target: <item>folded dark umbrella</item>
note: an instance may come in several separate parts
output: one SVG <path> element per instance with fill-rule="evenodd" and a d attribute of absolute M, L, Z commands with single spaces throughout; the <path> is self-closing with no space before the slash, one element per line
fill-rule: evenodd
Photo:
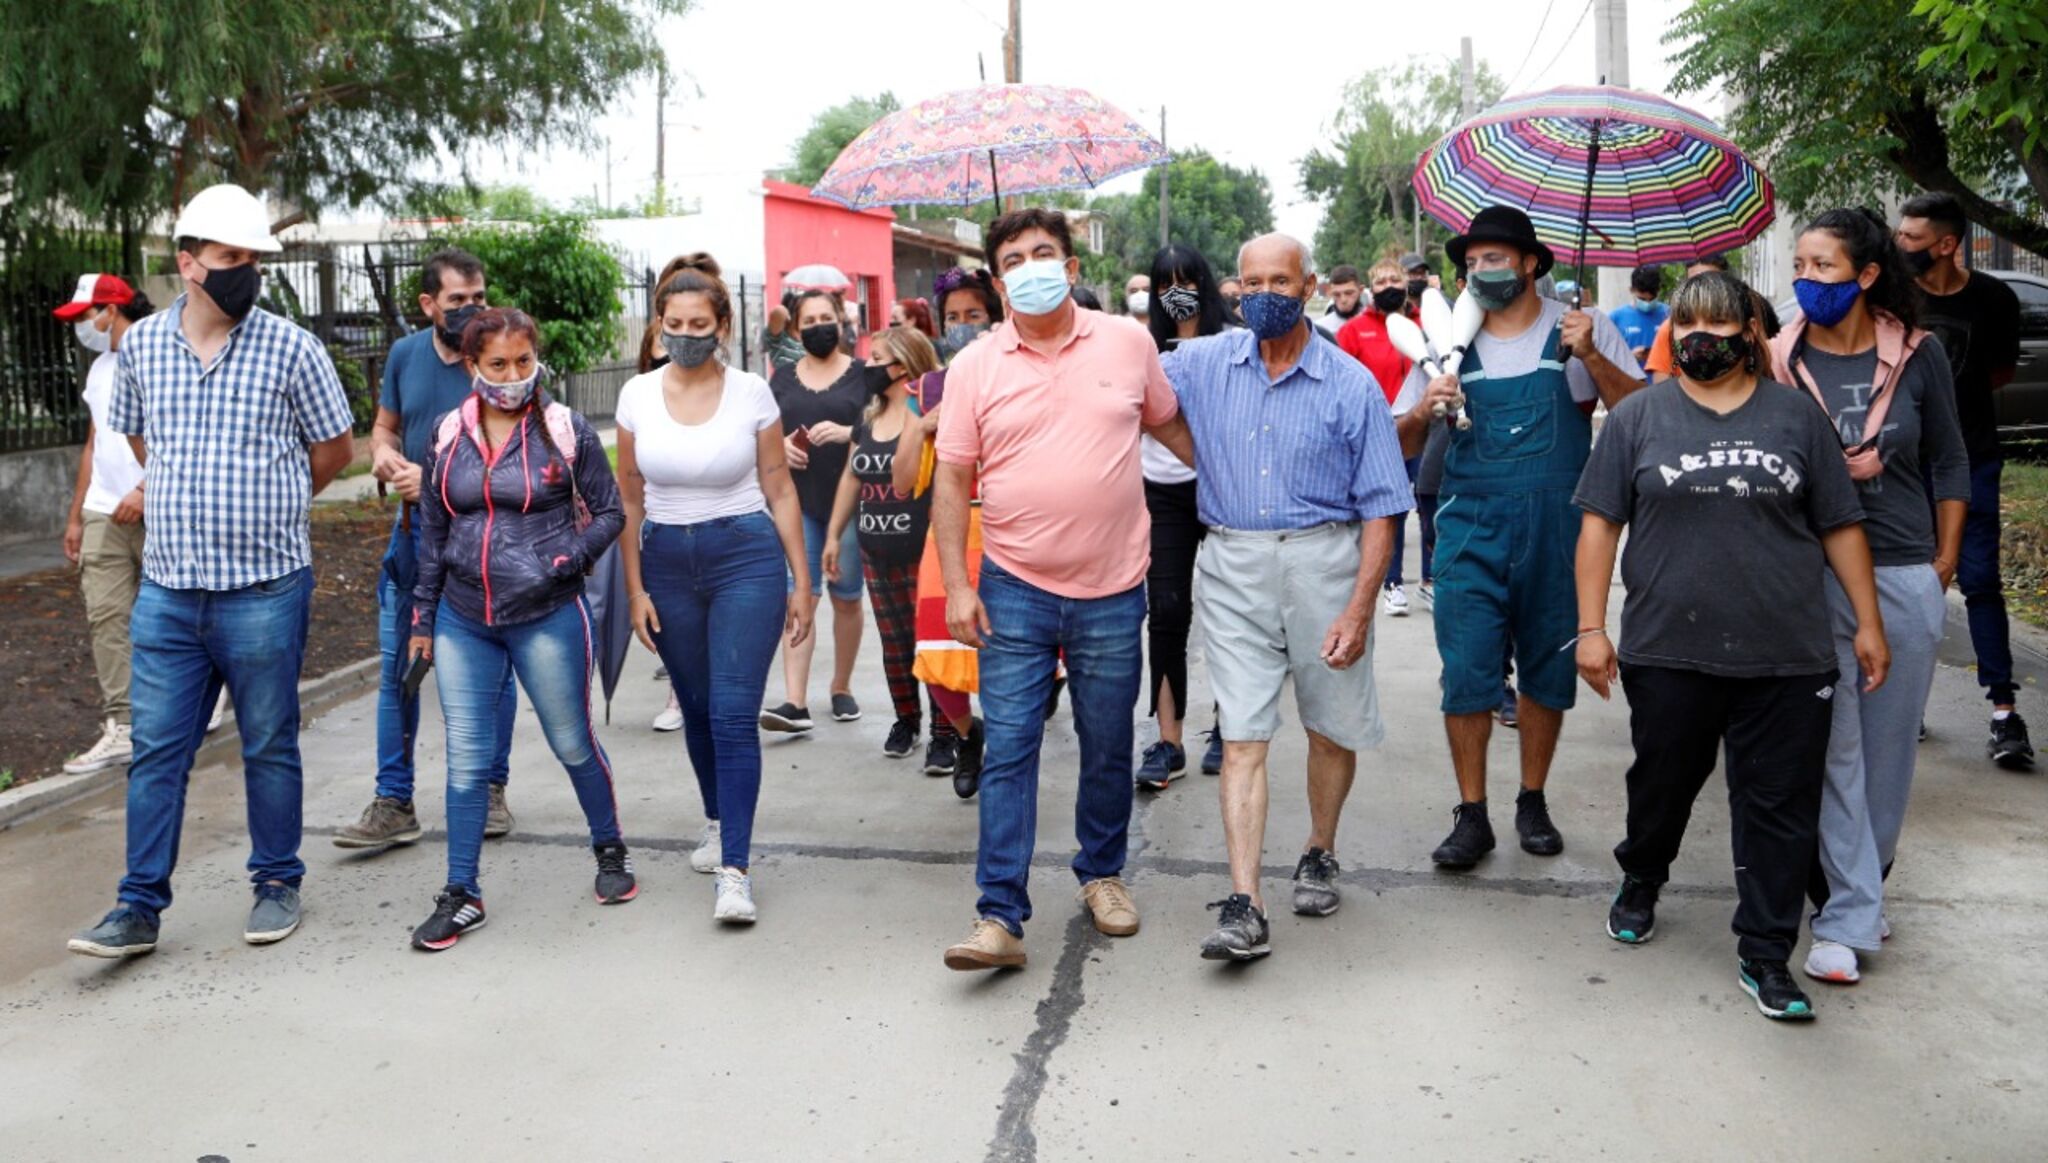
<path fill-rule="evenodd" d="M 634 638 L 625 575 L 619 546 L 614 542 L 600 557 L 586 582 L 585 593 L 592 612 L 594 663 L 601 681 L 606 703 L 606 724 L 610 721 L 611 703 Z"/>

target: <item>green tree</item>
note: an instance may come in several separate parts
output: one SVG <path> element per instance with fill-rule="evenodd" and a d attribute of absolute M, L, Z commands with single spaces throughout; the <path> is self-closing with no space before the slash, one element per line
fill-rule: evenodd
<path fill-rule="evenodd" d="M 885 91 L 872 97 L 858 96 L 820 112 L 793 147 L 790 165 L 778 175 L 784 180 L 808 187 L 816 184 L 839 154 L 862 132 L 884 116 L 902 108 L 892 92 Z"/>
<path fill-rule="evenodd" d="M 235 4 L 211 0 L 132 0 L 70 5 L 0 0 L 0 190 L 11 203 L 86 212 L 145 213 L 177 202 L 197 184 L 226 178 L 268 192 L 301 217 L 325 203 L 398 205 L 422 192 L 412 171 L 487 144 L 528 151 L 549 144 L 588 145 L 591 121 L 660 59 L 655 20 L 684 11 L 690 0 L 277 0 Z"/>
<path fill-rule="evenodd" d="M 2038 215 L 2048 195 L 2048 144 L 2041 130 L 2047 36 L 2037 0 L 1920 3 L 1815 4 L 1808 0 L 1695 0 L 1674 23 L 1666 41 L 1677 44 L 1675 86 L 1683 92 L 1719 87 L 1742 98 L 1729 117 L 1730 132 L 1765 164 L 1781 197 L 1795 213 L 1873 199 L 1916 186 L 1955 195 L 1971 219 L 2037 254 L 2048 256 L 2048 226 Z"/>
<path fill-rule="evenodd" d="M 471 189 L 459 186 L 432 191 L 414 200 L 404 208 L 406 212 L 421 216 L 455 218 L 470 223 L 524 223 L 555 211 L 555 207 L 530 187 L 518 184 L 492 184 Z"/>
<path fill-rule="evenodd" d="M 587 220 L 573 215 L 544 213 L 525 224 L 500 224 L 460 227 L 446 232 L 435 244 L 457 246 L 481 258 L 488 273 L 490 303 L 519 309 L 533 317 L 541 331 L 544 361 L 557 372 L 577 373 L 612 358 L 623 333 L 619 295 L 625 272 L 616 254 L 590 235 Z M 403 304 L 415 301 L 420 290 L 416 271 L 401 285 L 398 297 Z"/>
<path fill-rule="evenodd" d="M 1426 147 L 1459 122 L 1462 80 L 1455 62 L 1412 61 L 1404 66 L 1375 69 L 1349 82 L 1341 108 L 1330 126 L 1331 146 L 1312 151 L 1299 162 L 1299 181 L 1305 193 L 1324 204 L 1324 218 L 1314 241 L 1319 266 L 1326 270 L 1347 262 L 1363 269 L 1389 253 L 1413 249 L 1419 233 L 1427 254 L 1447 240 L 1450 234 L 1418 211 L 1411 184 L 1415 164 Z M 1475 92 L 1480 109 L 1500 100 L 1504 87 L 1499 77 L 1482 63 L 1475 74 Z"/>
<path fill-rule="evenodd" d="M 1274 229 L 1274 217 L 1270 184 L 1260 172 L 1223 163 L 1200 148 L 1177 152 L 1169 165 L 1146 170 L 1139 194 L 1122 208 L 1114 226 L 1129 273 L 1148 270 L 1159 243 L 1157 206 L 1162 171 L 1167 180 L 1169 238 L 1200 251 L 1220 276 L 1236 270 L 1238 249 L 1245 241 Z"/>

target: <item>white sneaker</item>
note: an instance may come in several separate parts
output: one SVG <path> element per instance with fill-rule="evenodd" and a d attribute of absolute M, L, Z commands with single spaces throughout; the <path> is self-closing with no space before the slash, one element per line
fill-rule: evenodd
<path fill-rule="evenodd" d="M 209 734 L 219 729 L 223 724 L 227 712 L 230 707 L 230 702 L 228 690 L 223 686 L 208 722 L 206 730 Z"/>
<path fill-rule="evenodd" d="M 1804 965 L 1804 972 L 1813 979 L 1836 984 L 1854 984 L 1860 980 L 1857 953 L 1850 947 L 1830 940 L 1816 939 L 1812 943 Z"/>
<path fill-rule="evenodd" d="M 1394 617 L 1406 617 L 1409 612 L 1409 603 L 1401 585 L 1391 584 L 1385 587 L 1383 593 L 1384 606 L 1388 615 Z"/>
<path fill-rule="evenodd" d="M 690 864 L 694 871 L 707 874 L 717 872 L 722 864 L 722 841 L 720 823 L 714 819 L 706 825 L 699 844 L 690 854 Z"/>
<path fill-rule="evenodd" d="M 67 774 L 85 774 L 128 763 L 132 756 L 131 727 L 120 723 L 110 717 L 104 721 L 102 736 L 85 752 L 64 762 L 61 769 Z"/>
<path fill-rule="evenodd" d="M 1434 586 L 1432 582 L 1426 581 L 1418 584 L 1417 597 L 1423 606 L 1434 609 Z"/>
<path fill-rule="evenodd" d="M 751 924 L 757 920 L 757 910 L 751 894 L 750 876 L 746 871 L 730 867 L 719 867 L 717 871 L 714 919 L 722 923 Z"/>
<path fill-rule="evenodd" d="M 653 720 L 651 725 L 653 730 L 659 732 L 673 732 L 683 727 L 683 716 L 676 693 L 671 689 L 666 706 Z"/>
<path fill-rule="evenodd" d="M 1892 935 L 1892 931 L 1888 921 L 1888 917 L 1881 912 L 1880 917 L 1880 941 L 1890 940 Z"/>

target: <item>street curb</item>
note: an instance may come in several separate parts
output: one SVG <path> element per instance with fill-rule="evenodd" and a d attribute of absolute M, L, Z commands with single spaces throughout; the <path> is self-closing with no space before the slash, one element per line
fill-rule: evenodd
<path fill-rule="evenodd" d="M 35 817 L 111 788 L 125 779 L 127 768 L 123 765 L 81 775 L 57 775 L 0 793 L 0 834 Z M 299 684 L 302 724 L 367 689 L 374 689 L 379 681 L 381 658 L 371 657 Z M 206 739 L 195 756 L 194 769 L 238 757 L 240 740 L 230 721 Z"/>

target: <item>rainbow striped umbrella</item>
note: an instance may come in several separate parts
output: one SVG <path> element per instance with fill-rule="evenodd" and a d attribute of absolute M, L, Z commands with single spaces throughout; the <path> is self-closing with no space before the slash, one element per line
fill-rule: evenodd
<path fill-rule="evenodd" d="M 887 115 L 863 131 L 833 162 L 811 193 L 856 208 L 883 205 L 936 204 L 967 205 L 1009 194 L 1091 187 L 1126 171 L 1163 164 L 1170 160 L 1165 147 L 1125 113 L 1084 89 L 1007 83 L 947 93 Z"/>
<path fill-rule="evenodd" d="M 1709 120 L 1661 97 L 1611 86 L 1565 87 L 1509 98 L 1453 129 L 1424 151 L 1412 182 L 1422 210 L 1452 230 L 1463 232 L 1482 208 L 1499 203 L 1524 209 L 1561 264 L 1627 266 L 1690 262 L 1744 245 L 1759 236 L 1774 218 L 1774 191 L 1769 179 Z"/>

